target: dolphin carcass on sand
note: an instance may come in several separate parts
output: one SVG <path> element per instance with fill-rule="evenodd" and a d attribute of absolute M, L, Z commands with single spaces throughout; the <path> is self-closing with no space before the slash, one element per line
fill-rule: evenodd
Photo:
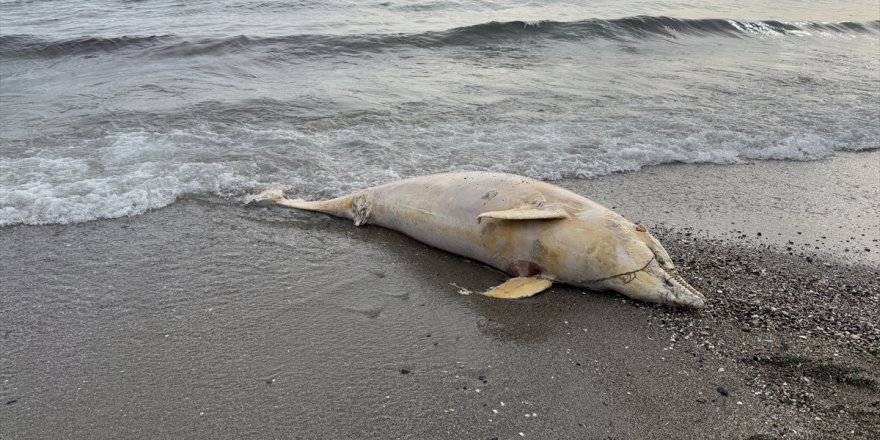
<path fill-rule="evenodd" d="M 281 190 L 275 189 L 260 194 L 256 199 L 294 208 L 321 212 L 354 220 L 355 225 L 372 224 L 395 230 L 440 249 L 480 261 L 508 273 L 512 278 L 484 293 L 495 298 L 521 298 L 531 296 L 550 287 L 554 281 L 595 290 L 613 290 L 635 299 L 658 303 L 699 308 L 704 306 L 705 297 L 681 278 L 664 248 L 645 228 L 586 198 L 555 185 L 516 175 L 482 172 L 460 172 L 411 178 L 365 189 L 346 196 L 324 201 L 306 201 L 285 198 Z"/>

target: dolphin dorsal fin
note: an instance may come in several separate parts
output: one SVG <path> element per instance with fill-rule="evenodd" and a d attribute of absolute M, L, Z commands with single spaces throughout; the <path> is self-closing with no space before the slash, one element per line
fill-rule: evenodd
<path fill-rule="evenodd" d="M 569 218 L 568 212 L 560 206 L 523 206 L 523 207 L 506 210 L 485 212 L 478 215 L 478 223 L 484 218 L 490 218 L 506 220 L 527 220 L 556 219 Z"/>

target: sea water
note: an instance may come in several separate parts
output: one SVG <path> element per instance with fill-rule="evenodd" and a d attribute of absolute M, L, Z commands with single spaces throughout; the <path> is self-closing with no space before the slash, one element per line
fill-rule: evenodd
<path fill-rule="evenodd" d="M 845 150 L 854 151 L 880 148 L 880 1 L 689 1 L 357 0 L 287 1 L 230 0 L 70 1 L 0 0 L 0 225 L 62 223 L 135 215 L 170 204 L 186 195 L 219 195 L 236 201 L 248 193 L 279 185 L 301 198 L 328 197 L 398 178 L 456 170 L 495 170 L 549 180 L 586 178 L 670 162 L 735 164 L 757 159 L 814 160 Z"/>

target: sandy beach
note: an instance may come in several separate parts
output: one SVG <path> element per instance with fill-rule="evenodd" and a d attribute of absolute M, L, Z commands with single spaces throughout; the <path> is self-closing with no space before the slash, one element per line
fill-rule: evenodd
<path fill-rule="evenodd" d="M 584 439 L 823 438 L 870 439 L 880 430 L 880 222 L 880 151 L 842 154 L 816 162 L 761 162 L 732 166 L 668 164 L 596 179 L 558 182 L 652 228 L 692 284 L 707 294 L 707 308 L 696 312 L 638 303 L 610 293 L 585 291 L 561 285 L 535 297 L 516 301 L 495 300 L 477 294 L 506 278 L 496 270 L 429 247 L 391 231 L 306 212 L 244 205 L 236 200 L 191 197 L 139 216 L 66 225 L 3 227 L 0 236 L 0 438 L 191 438 Z"/>

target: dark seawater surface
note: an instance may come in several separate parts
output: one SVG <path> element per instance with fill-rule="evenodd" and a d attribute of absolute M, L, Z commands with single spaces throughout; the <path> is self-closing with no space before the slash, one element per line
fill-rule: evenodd
<path fill-rule="evenodd" d="M 329 0 L 325 1 L 0 1 L 0 12 L 0 219 L 1 225 L 65 223 L 133 215 L 170 204 L 183 195 L 212 194 L 235 198 L 277 184 L 302 197 L 326 197 L 397 178 L 454 170 L 498 170 L 544 179 L 583 178 L 671 162 L 737 163 L 763 159 L 812 160 L 841 152 L 880 148 L 880 1 L 832 1 L 724 2 L 712 0 L 652 2 L 416 1 Z"/>

